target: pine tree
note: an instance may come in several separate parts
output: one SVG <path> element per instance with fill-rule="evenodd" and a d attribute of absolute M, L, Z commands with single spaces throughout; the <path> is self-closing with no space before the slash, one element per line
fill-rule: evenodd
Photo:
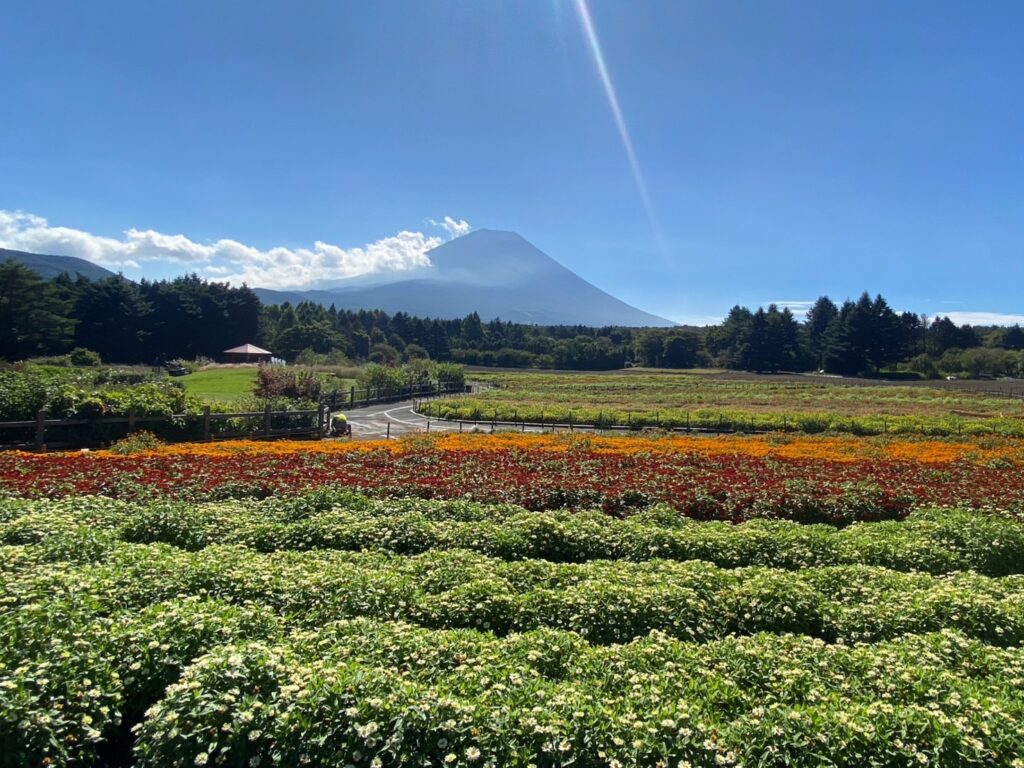
<path fill-rule="evenodd" d="M 0 264 L 0 359 L 17 360 L 36 355 L 60 353 L 66 349 L 71 339 L 74 323 L 69 317 L 69 305 L 58 297 L 56 287 L 52 282 L 45 281 L 28 268 L 11 260 Z"/>

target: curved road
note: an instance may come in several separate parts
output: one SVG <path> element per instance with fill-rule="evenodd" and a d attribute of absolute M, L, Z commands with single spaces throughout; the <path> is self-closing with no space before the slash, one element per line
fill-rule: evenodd
<path fill-rule="evenodd" d="M 390 434 L 392 438 L 413 432 L 426 432 L 428 428 L 428 419 L 413 412 L 413 403 L 409 401 L 377 405 L 343 411 L 352 427 L 352 439 L 382 439 L 388 436 L 388 428 L 390 423 Z M 459 431 L 459 423 L 429 419 L 429 431 Z"/>
<path fill-rule="evenodd" d="M 374 440 L 388 437 L 395 438 L 410 433 L 471 431 L 475 428 L 484 431 L 491 431 L 491 422 L 469 422 L 448 421 L 435 418 L 429 419 L 414 412 L 412 400 L 395 403 L 377 405 L 343 411 L 352 427 L 352 438 Z M 528 425 L 524 428 L 518 425 L 499 422 L 495 427 L 495 431 L 515 431 L 538 432 L 553 431 L 551 426 Z M 576 431 L 590 431 L 585 427 L 577 426 Z"/>

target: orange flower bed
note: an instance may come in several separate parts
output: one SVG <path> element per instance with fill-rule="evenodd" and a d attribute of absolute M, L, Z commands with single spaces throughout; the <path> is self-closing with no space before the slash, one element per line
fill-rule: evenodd
<path fill-rule="evenodd" d="M 958 441 L 841 437 L 795 437 L 770 435 L 753 437 L 721 436 L 661 436 L 651 437 L 506 433 L 492 434 L 443 433 L 429 437 L 422 435 L 391 441 L 242 441 L 207 443 L 178 443 L 148 453 L 157 457 L 179 455 L 220 457 L 247 454 L 275 456 L 306 452 L 332 454 L 337 453 L 387 451 L 393 454 L 402 454 L 428 447 L 445 452 L 519 451 L 565 452 L 585 449 L 595 453 L 629 456 L 652 454 L 794 459 L 848 462 L 879 460 L 891 460 L 930 464 L 939 464 L 964 461 L 980 464 L 995 462 L 1024 463 L 1024 442 L 1011 440 L 966 440 Z M 119 458 L 110 452 L 101 451 L 96 455 Z"/>
<path fill-rule="evenodd" d="M 917 506 L 949 505 L 1024 514 L 1024 442 L 984 440 L 953 441 L 781 436 L 733 437 L 550 435 L 500 434 L 418 435 L 395 441 L 237 442 L 173 445 L 125 456 L 100 451 L 59 454 L 0 454 L 0 492 L 29 496 L 68 496 L 100 494 L 124 498 L 235 498 L 295 494 L 327 485 L 351 488 L 378 495 L 468 499 L 519 504 L 533 509 L 597 507 L 618 515 L 655 503 L 669 504 L 681 514 L 700 519 L 744 520 L 753 517 L 779 517 L 809 522 L 843 523 L 901 517 Z"/>

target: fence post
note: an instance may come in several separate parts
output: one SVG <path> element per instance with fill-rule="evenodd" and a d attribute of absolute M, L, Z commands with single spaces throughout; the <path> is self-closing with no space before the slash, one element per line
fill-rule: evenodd
<path fill-rule="evenodd" d="M 271 431 L 271 406 L 269 402 L 265 405 L 264 414 L 264 431 L 267 436 L 269 436 Z"/>
<path fill-rule="evenodd" d="M 350 408 L 354 408 L 355 398 L 355 386 L 350 387 Z"/>
<path fill-rule="evenodd" d="M 41 452 L 45 452 L 45 411 L 41 409 L 37 411 L 36 418 L 36 424 L 35 443 L 37 451 Z"/>
<path fill-rule="evenodd" d="M 390 441 L 390 428 L 391 424 L 390 419 L 387 423 L 386 435 L 386 439 Z"/>
<path fill-rule="evenodd" d="M 135 430 L 136 422 L 136 411 L 134 407 L 129 409 L 128 420 L 128 432 L 131 433 Z"/>
<path fill-rule="evenodd" d="M 203 440 L 208 442 L 211 438 L 211 407 L 208 405 L 203 408 Z"/>

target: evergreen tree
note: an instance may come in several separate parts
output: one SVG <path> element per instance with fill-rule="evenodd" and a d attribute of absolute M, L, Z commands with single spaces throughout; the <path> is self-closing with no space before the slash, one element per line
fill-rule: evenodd
<path fill-rule="evenodd" d="M 661 357 L 662 363 L 665 367 L 678 369 L 691 368 L 696 366 L 700 343 L 699 339 L 692 331 L 673 331 L 663 337 Z"/>
<path fill-rule="evenodd" d="M 805 330 L 807 341 L 806 353 L 812 364 L 817 368 L 824 368 L 824 351 L 826 334 L 831 323 L 838 317 L 839 309 L 827 296 L 820 296 L 807 314 L 805 325 Z"/>
<path fill-rule="evenodd" d="M 13 361 L 36 355 L 55 354 L 65 351 L 72 337 L 74 322 L 71 318 L 69 304 L 58 297 L 56 285 L 51 281 L 45 281 L 28 268 L 10 259 L 0 265 L 0 358 Z"/>
<path fill-rule="evenodd" d="M 1013 326 L 1005 329 L 1002 334 L 999 345 L 1006 349 L 1013 350 L 1024 350 L 1024 332 L 1018 323 Z"/>

